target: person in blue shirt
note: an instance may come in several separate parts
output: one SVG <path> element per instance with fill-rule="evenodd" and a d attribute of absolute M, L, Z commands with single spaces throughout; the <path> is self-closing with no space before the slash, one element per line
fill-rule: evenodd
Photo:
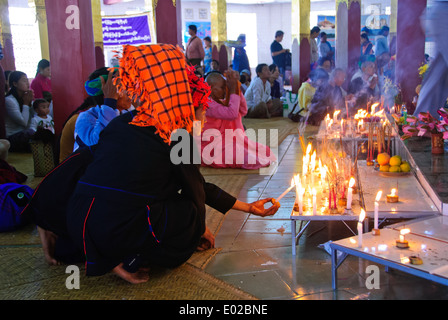
<path fill-rule="evenodd" d="M 81 147 L 93 146 L 98 143 L 100 134 L 110 121 L 121 114 L 130 111 L 134 109 L 131 99 L 126 95 L 117 92 L 117 88 L 113 81 L 114 76 L 114 70 L 109 70 L 106 68 L 102 68 L 94 73 L 94 79 L 89 79 L 90 81 L 94 81 L 100 77 L 101 83 L 101 90 L 94 93 L 89 89 L 89 94 L 104 97 L 104 102 L 83 112 L 80 113 L 76 121 L 75 130 L 75 138 L 74 151 Z M 105 76 L 107 76 L 107 80 L 105 80 Z"/>
<path fill-rule="evenodd" d="M 284 32 L 280 30 L 278 30 L 275 35 L 275 39 L 272 43 L 270 47 L 271 54 L 273 59 L 273 63 L 278 66 L 279 71 L 283 78 L 284 78 L 286 65 L 286 56 L 289 52 L 291 50 L 287 49 L 283 49 L 282 45 L 281 44 L 282 41 L 284 36 Z"/>
<path fill-rule="evenodd" d="M 239 45 L 235 47 L 234 57 L 233 62 L 233 70 L 240 72 L 245 69 L 250 69 L 250 67 L 248 57 L 245 49 L 244 48 L 246 45 L 246 36 L 242 33 L 238 38 Z"/>
<path fill-rule="evenodd" d="M 205 45 L 204 52 L 205 50 L 204 65 L 204 73 L 206 74 L 211 71 L 212 57 L 212 42 L 210 37 L 208 36 L 206 36 L 203 40 Z"/>
<path fill-rule="evenodd" d="M 375 52 L 376 59 L 377 59 L 384 54 L 389 54 L 389 47 L 388 43 L 387 38 L 389 34 L 389 27 L 385 26 L 383 26 L 376 41 Z"/>

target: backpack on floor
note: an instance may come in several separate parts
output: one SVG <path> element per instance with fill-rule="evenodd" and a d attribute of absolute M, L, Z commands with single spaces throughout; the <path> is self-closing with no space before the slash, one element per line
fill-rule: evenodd
<path fill-rule="evenodd" d="M 5 232 L 12 231 L 24 225 L 29 222 L 29 219 L 25 216 L 21 214 L 23 210 L 27 205 L 31 198 L 34 190 L 28 186 L 15 183 L 6 183 L 0 185 L 0 232 Z"/>

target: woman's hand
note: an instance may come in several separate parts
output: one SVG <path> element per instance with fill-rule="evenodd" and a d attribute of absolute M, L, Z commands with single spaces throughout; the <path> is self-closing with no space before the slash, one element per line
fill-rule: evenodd
<path fill-rule="evenodd" d="M 268 199 L 264 199 L 256 201 L 252 203 L 247 203 L 237 200 L 234 205 L 233 209 L 241 211 L 246 212 L 259 216 L 263 217 L 270 216 L 274 215 L 278 210 L 280 207 L 280 203 L 276 202 L 274 198 L 266 198 Z M 265 209 L 264 205 L 269 202 L 273 204 L 270 208 L 266 209 Z"/>
<path fill-rule="evenodd" d="M 264 217 L 273 215 L 277 212 L 280 207 L 280 203 L 275 201 L 275 199 L 271 198 L 266 198 L 268 199 L 259 200 L 250 204 L 249 205 L 249 210 L 248 212 L 258 216 Z M 270 201 L 273 205 L 267 209 L 265 209 L 264 205 Z"/>
<path fill-rule="evenodd" d="M 30 90 L 24 92 L 23 97 L 23 104 L 31 107 L 31 104 L 34 99 L 34 94 L 33 90 L 30 89 Z"/>
<path fill-rule="evenodd" d="M 227 86 L 229 90 L 230 94 L 232 94 L 236 93 L 238 88 L 239 74 L 237 71 L 233 70 L 228 70 L 225 75 L 226 75 L 226 78 Z"/>
<path fill-rule="evenodd" d="M 112 82 L 114 82 L 114 69 L 112 69 L 109 73 L 107 81 L 105 81 L 103 77 L 100 77 L 102 85 L 102 89 L 104 96 L 105 100 L 107 98 L 118 100 L 119 96 L 119 94 L 116 85 Z"/>
<path fill-rule="evenodd" d="M 215 238 L 214 236 L 208 227 L 206 227 L 206 229 L 200 240 L 200 242 L 197 248 L 197 251 L 204 251 L 215 247 Z"/>

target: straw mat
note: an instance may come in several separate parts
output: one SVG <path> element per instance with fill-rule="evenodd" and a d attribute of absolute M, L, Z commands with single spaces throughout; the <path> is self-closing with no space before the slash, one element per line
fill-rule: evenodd
<path fill-rule="evenodd" d="M 0 248 L 0 258 L 3 267 L 0 273 L 0 300 L 134 300 L 254 300 L 254 297 L 212 276 L 189 264 L 185 264 L 172 270 L 152 268 L 149 273 L 151 279 L 144 284 L 132 285 L 112 274 L 108 274 L 100 277 L 85 277 L 84 265 L 76 265 L 79 269 L 79 290 L 75 289 L 69 290 L 66 286 L 66 282 L 73 283 L 69 277 L 73 274 L 66 271 L 66 266 L 47 266 L 43 260 L 40 248 L 18 247 L 14 248 Z"/>
<path fill-rule="evenodd" d="M 209 262 L 221 249 L 217 248 L 195 253 L 188 262 L 177 268 L 171 270 L 154 268 L 150 270 L 150 280 L 146 283 L 138 285 L 131 285 L 116 276 L 111 274 L 100 277 L 84 277 L 84 265 L 79 265 L 81 290 L 68 290 L 64 284 L 69 274 L 65 274 L 66 266 L 56 266 L 50 267 L 45 263 L 38 233 L 34 225 L 28 225 L 13 232 L 0 233 L 0 260 L 3 266 L 0 272 L 0 299 L 23 300 L 23 299 L 34 300 L 42 299 L 55 300 L 162 300 L 252 300 L 254 297 L 202 271 Z M 248 177 L 244 175 L 206 176 L 206 181 L 216 184 L 231 194 L 237 197 Z M 29 176 L 28 185 L 36 185 L 42 180 L 33 177 L 32 154 L 10 154 L 8 162 L 22 172 Z M 211 231 L 216 235 L 224 221 L 225 215 L 207 206 L 206 217 L 207 224 Z"/>

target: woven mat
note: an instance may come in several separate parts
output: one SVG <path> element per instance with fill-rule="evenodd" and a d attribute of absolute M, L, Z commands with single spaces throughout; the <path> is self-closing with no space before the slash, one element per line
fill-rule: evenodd
<path fill-rule="evenodd" d="M 247 180 L 247 175 L 228 175 L 226 176 L 218 175 L 216 176 L 206 176 L 204 177 L 207 182 L 215 184 L 233 196 L 237 197 Z M 204 270 L 208 263 L 222 248 L 215 248 L 202 252 L 195 252 L 188 262 L 194 266 Z M 206 217 L 206 223 L 211 232 L 216 235 L 221 227 L 225 217 L 223 214 L 207 206 Z"/>
<path fill-rule="evenodd" d="M 57 266 L 49 267 L 43 262 L 41 248 L 22 248 L 0 248 L 0 261 L 2 261 L 2 267 L 0 271 L 0 300 L 148 300 L 255 300 L 256 298 L 212 276 L 193 266 L 186 264 L 174 269 L 160 269 L 154 268 L 149 271 L 150 279 L 147 283 L 136 285 L 129 284 L 113 274 L 97 277 L 85 277 L 84 265 L 78 265 L 80 290 L 73 289 L 69 290 L 66 286 L 66 282 L 71 273 L 66 273 L 66 266 Z"/>
<path fill-rule="evenodd" d="M 222 248 L 217 248 L 195 253 L 186 263 L 175 269 L 154 269 L 150 271 L 150 279 L 147 283 L 139 285 L 130 285 L 112 274 L 93 278 L 84 276 L 84 266 L 79 264 L 81 290 L 68 290 L 65 286 L 65 281 L 69 275 L 65 273 L 66 266 L 50 267 L 45 263 L 38 234 L 34 225 L 28 225 L 14 232 L 0 233 L 0 259 L 2 266 L 0 273 L 0 299 L 29 299 L 68 300 L 66 299 L 82 300 L 180 300 L 252 300 L 254 297 L 208 274 L 203 271 L 209 262 Z M 228 176 L 207 176 L 206 180 L 219 186 L 231 194 L 237 197 L 248 177 L 244 175 Z M 213 233 L 217 234 L 224 220 L 225 215 L 207 206 L 206 218 L 207 224 Z"/>

